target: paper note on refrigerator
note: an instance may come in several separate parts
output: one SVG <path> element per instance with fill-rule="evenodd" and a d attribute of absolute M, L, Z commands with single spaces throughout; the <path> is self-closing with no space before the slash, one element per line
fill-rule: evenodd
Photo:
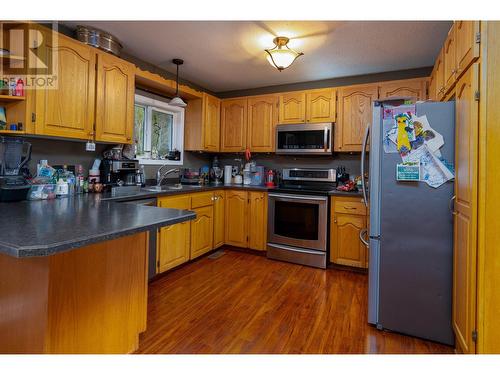
<path fill-rule="evenodd" d="M 421 145 L 425 143 L 430 151 L 436 153 L 444 145 L 444 141 L 443 136 L 432 128 L 429 123 L 425 115 L 420 117 L 412 116 L 414 130 L 415 130 L 416 139 L 412 144 L 412 148 L 415 149 L 419 148 Z"/>
<path fill-rule="evenodd" d="M 442 161 L 431 152 L 426 144 L 413 151 L 402 158 L 405 163 L 415 162 L 419 161 L 421 169 L 421 181 L 426 182 L 429 186 L 436 188 L 440 186 L 444 183 L 454 178 L 454 175 Z"/>

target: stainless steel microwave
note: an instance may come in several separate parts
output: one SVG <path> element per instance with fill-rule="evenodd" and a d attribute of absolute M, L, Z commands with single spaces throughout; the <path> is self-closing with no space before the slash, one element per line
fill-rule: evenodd
<path fill-rule="evenodd" d="M 276 154 L 331 154 L 333 151 L 333 123 L 318 123 L 316 124 L 303 124 L 277 125 L 276 130 Z"/>

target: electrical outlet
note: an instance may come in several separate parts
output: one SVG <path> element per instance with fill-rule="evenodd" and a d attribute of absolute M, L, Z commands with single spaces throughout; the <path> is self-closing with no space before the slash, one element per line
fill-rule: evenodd
<path fill-rule="evenodd" d="M 96 150 L 96 144 L 94 142 L 90 141 L 89 140 L 86 144 L 85 150 L 91 152 Z"/>

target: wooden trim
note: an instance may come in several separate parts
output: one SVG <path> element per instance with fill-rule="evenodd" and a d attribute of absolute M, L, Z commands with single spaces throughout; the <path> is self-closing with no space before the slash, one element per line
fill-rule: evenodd
<path fill-rule="evenodd" d="M 135 70 L 135 78 L 136 86 L 145 88 L 157 93 L 170 96 L 175 95 L 176 84 L 174 80 L 166 79 L 157 74 L 146 71 L 136 67 Z M 180 84 L 179 87 L 179 93 L 181 97 L 188 99 L 199 99 L 203 97 L 203 92 L 194 89 L 186 85 Z"/>

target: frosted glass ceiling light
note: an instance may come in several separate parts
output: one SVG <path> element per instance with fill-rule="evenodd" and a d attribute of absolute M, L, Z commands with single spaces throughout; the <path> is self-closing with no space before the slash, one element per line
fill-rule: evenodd
<path fill-rule="evenodd" d="M 275 47 L 271 49 L 265 49 L 268 55 L 267 59 L 271 65 L 278 69 L 280 72 L 285 69 L 289 67 L 298 57 L 303 55 L 303 53 L 299 53 L 288 47 L 289 38 L 285 37 L 277 37 L 272 41 L 275 43 Z"/>

